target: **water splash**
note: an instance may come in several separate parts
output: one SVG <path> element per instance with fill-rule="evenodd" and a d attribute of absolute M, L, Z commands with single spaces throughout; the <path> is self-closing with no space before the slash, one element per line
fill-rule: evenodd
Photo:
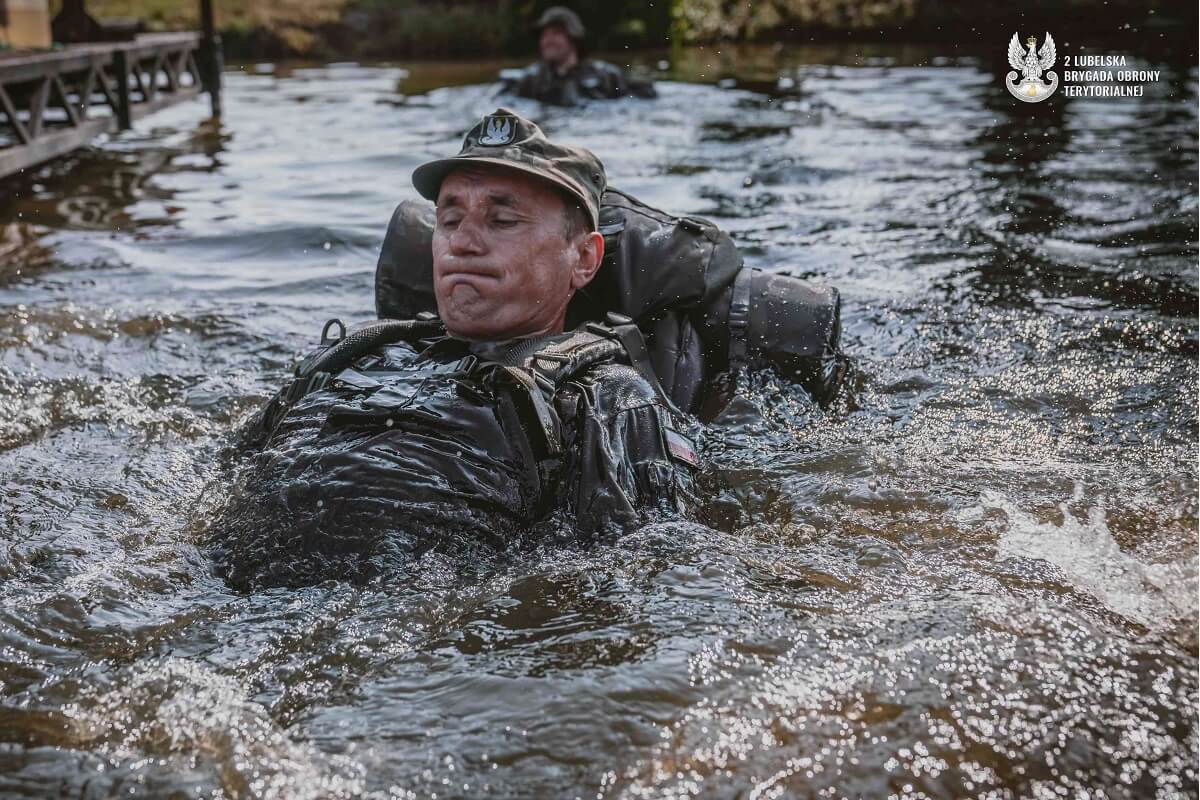
<path fill-rule="evenodd" d="M 225 791 L 234 796 L 304 800 L 356 798 L 365 794 L 363 767 L 348 757 L 324 754 L 311 745 L 294 739 L 272 721 L 265 708 L 247 698 L 247 688 L 231 677 L 219 674 L 197 663 L 169 657 L 157 664 L 143 663 L 124 674 L 106 691 L 92 691 L 63 709 L 79 745 L 89 745 L 105 752 L 116 765 L 131 765 L 163 758 L 187 764 L 211 763 Z"/>
<path fill-rule="evenodd" d="M 1147 563 L 1123 550 L 1109 530 L 1103 505 L 1089 507 L 1083 519 L 1077 518 L 1066 503 L 1061 504 L 1062 523 L 1042 522 L 997 492 L 985 492 L 981 499 L 981 508 L 1002 511 L 1008 519 L 1008 526 L 997 543 L 997 558 L 1028 558 L 1041 560 L 1055 566 L 1069 586 L 1094 598 L 1110 610 L 1154 631 L 1165 632 L 1185 621 L 1195 621 L 1198 611 L 1198 573 L 1200 558 L 1194 557 L 1170 563 Z M 1075 500 L 1082 499 L 1082 491 L 1077 488 Z"/>

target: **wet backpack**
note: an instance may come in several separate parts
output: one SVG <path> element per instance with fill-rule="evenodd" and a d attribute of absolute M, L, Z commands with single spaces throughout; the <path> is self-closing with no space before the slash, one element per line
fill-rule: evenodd
<path fill-rule="evenodd" d="M 605 240 L 605 257 L 593 281 L 576 293 L 568 308 L 567 328 L 574 328 L 589 321 L 603 321 L 613 312 L 631 318 L 646 336 L 648 358 L 665 392 L 679 409 L 714 414 L 712 386 L 737 367 L 770 365 L 802 385 L 818 402 L 827 403 L 836 393 L 848 365 L 840 350 L 840 300 L 836 289 L 746 267 L 730 237 L 709 221 L 694 217 L 669 215 L 611 187 L 602 199 L 599 229 Z M 394 212 L 379 256 L 375 285 L 377 314 L 380 318 L 409 319 L 437 310 L 432 281 L 432 237 L 435 218 L 433 205 L 423 201 L 403 201 Z"/>

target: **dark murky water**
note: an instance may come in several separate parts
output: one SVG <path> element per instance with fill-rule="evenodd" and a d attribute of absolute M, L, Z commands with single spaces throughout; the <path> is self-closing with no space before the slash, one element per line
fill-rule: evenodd
<path fill-rule="evenodd" d="M 205 523 L 223 500 L 218 457 L 233 428 L 270 393 L 327 317 L 372 317 L 372 268 L 388 217 L 416 164 L 454 149 L 463 130 L 496 103 L 481 86 L 441 89 L 400 103 L 399 69 L 346 66 L 228 75 L 227 120 L 213 127 L 198 104 L 157 114 L 136 132 L 4 186 L 0 232 L 0 797 L 363 797 L 591 796 L 600 797 L 1194 797 L 1197 789 L 1197 74 L 1194 56 L 1149 64 L 1164 76 L 1142 99 L 1066 100 L 1018 108 L 990 64 L 963 58 L 920 63 L 937 52 L 879 48 L 870 60 L 848 51 L 788 50 L 797 89 L 758 95 L 763 69 L 747 61 L 741 88 L 667 82 L 659 102 L 598 105 L 574 115 L 521 103 L 553 134 L 595 149 L 617 185 L 663 208 L 713 217 L 732 232 L 752 264 L 833 281 L 844 291 L 845 343 L 862 370 L 861 410 L 821 413 L 790 387 L 759 375 L 713 429 L 710 459 L 729 481 L 728 532 L 685 523 L 656 525 L 605 547 L 561 547 L 467 563 L 434 555 L 375 586 L 334 584 L 240 596 L 221 584 L 203 550 Z M 686 70 L 718 78 L 730 69 L 692 52 Z"/>

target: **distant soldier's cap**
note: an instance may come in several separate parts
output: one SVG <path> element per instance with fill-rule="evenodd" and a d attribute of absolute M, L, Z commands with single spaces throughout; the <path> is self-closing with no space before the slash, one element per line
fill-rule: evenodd
<path fill-rule="evenodd" d="M 579 202 L 588 216 L 592 230 L 597 230 L 600 199 L 606 187 L 606 176 L 602 162 L 589 150 L 551 142 L 535 123 L 506 108 L 500 108 L 485 117 L 467 133 L 457 156 L 424 163 L 415 169 L 412 176 L 413 185 L 422 196 L 436 202 L 443 179 L 454 170 L 477 164 L 490 164 L 517 171 L 547 181 Z"/>
<path fill-rule="evenodd" d="M 582 40 L 586 33 L 584 25 L 578 15 L 570 9 L 563 6 L 552 6 L 545 10 L 534 26 L 539 31 L 550 25 L 561 25 L 572 39 Z"/>

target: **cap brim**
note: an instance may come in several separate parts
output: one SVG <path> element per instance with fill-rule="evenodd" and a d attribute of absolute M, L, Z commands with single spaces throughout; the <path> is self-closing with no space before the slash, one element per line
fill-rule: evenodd
<path fill-rule="evenodd" d="M 436 203 L 442 182 L 450 172 L 481 163 L 494 165 L 512 171 L 516 171 L 550 184 L 566 192 L 579 201 L 591 223 L 593 232 L 598 230 L 598 209 L 593 211 L 586 195 L 581 188 L 566 180 L 550 175 L 528 166 L 508 160 L 483 156 L 457 156 L 428 162 L 417 167 L 412 174 L 412 183 L 421 196 Z"/>

